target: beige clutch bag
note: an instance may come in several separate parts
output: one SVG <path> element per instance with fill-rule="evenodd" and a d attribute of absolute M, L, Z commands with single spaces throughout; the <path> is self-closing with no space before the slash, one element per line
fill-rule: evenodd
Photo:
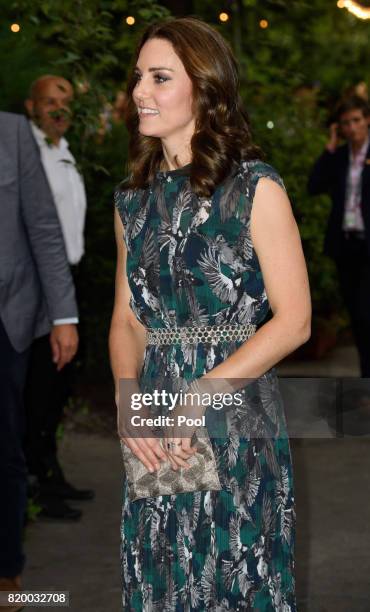
<path fill-rule="evenodd" d="M 212 447 L 207 430 L 204 426 L 197 429 L 202 431 L 202 435 L 197 436 L 196 431 L 192 437 L 192 445 L 197 444 L 197 451 L 187 461 L 191 467 L 187 469 L 180 467 L 174 471 L 169 462 L 161 462 L 159 470 L 150 473 L 143 464 L 122 441 L 120 442 L 128 486 L 128 490 L 130 501 L 134 501 L 143 498 L 207 490 L 221 490 L 220 482 Z"/>

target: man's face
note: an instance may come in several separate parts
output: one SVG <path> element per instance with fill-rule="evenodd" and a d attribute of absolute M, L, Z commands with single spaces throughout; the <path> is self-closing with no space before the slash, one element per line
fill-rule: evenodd
<path fill-rule="evenodd" d="M 359 146 L 363 144 L 368 136 L 369 122 L 369 118 L 364 116 L 363 111 L 359 109 L 355 109 L 346 112 L 341 115 L 339 122 L 340 129 L 343 136 L 350 144 Z"/>
<path fill-rule="evenodd" d="M 71 84 L 67 81 L 63 79 L 51 79 L 40 83 L 35 95 L 34 99 L 27 101 L 26 106 L 32 118 L 35 122 L 45 133 L 50 139 L 58 141 L 64 134 L 70 126 L 71 120 L 71 114 L 69 105 L 73 97 L 73 90 Z"/>

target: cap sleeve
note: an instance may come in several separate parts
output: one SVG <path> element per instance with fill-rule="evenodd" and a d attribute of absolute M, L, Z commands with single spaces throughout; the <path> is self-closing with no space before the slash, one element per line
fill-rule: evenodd
<path fill-rule="evenodd" d="M 249 198 L 252 205 L 254 198 L 257 185 L 260 178 L 268 178 L 279 184 L 286 192 L 286 188 L 282 178 L 274 167 L 264 162 L 257 160 L 252 163 L 250 167 L 249 184 Z"/>
<path fill-rule="evenodd" d="M 128 213 L 128 208 L 129 190 L 125 188 L 125 184 L 128 180 L 128 177 L 122 181 L 116 188 L 114 192 L 114 204 L 117 209 L 121 219 L 124 227 L 125 227 L 127 223 Z"/>

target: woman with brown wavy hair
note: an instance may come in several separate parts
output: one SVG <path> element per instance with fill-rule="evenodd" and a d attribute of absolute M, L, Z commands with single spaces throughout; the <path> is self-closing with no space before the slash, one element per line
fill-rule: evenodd
<path fill-rule="evenodd" d="M 128 84 L 129 176 L 116 192 L 115 226 L 117 245 L 116 295 L 110 334 L 110 353 L 119 407 L 119 433 L 126 460 L 121 536 L 124 610 L 210 611 L 274 610 L 295 612 L 294 569 L 295 516 L 292 466 L 289 441 L 274 365 L 309 338 L 311 309 L 308 279 L 298 230 L 282 180 L 274 168 L 262 161 L 259 150 L 252 144 L 248 118 L 240 102 L 237 64 L 227 43 L 216 30 L 196 18 L 178 18 L 148 27 L 139 44 L 132 76 Z M 137 435 L 127 426 L 123 382 L 130 380 L 135 389 L 152 391 L 170 384 L 171 389 L 204 389 L 205 382 L 214 390 L 231 391 L 234 402 L 224 413 L 224 428 L 209 440 L 210 453 L 203 455 L 204 464 L 193 463 L 201 451 L 200 439 L 192 446 L 196 420 L 189 425 L 191 432 L 179 428 L 175 415 L 195 415 L 188 402 L 179 401 L 162 429 L 162 439 L 153 435 L 152 421 L 145 421 Z M 140 415 L 170 414 L 154 401 L 149 410 Z M 211 465 L 203 481 L 198 465 Z M 215 469 L 218 484 L 205 484 Z M 212 435 L 212 414 L 206 422 Z M 199 403 L 194 413 L 203 416 Z M 243 401 L 234 400 L 239 391 Z M 139 471 L 145 472 L 139 484 Z"/>

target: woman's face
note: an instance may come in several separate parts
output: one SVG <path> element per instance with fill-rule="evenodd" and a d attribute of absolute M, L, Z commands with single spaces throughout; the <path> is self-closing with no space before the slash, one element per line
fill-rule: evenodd
<path fill-rule="evenodd" d="M 154 38 L 146 42 L 140 52 L 135 72 L 137 80 L 133 93 L 133 99 L 138 109 L 139 119 L 139 130 L 142 135 L 160 138 L 167 143 L 183 145 L 185 141 L 189 141 L 194 131 L 195 121 L 192 110 L 192 83 L 186 72 L 183 64 L 175 52 L 171 43 L 165 39 Z"/>

